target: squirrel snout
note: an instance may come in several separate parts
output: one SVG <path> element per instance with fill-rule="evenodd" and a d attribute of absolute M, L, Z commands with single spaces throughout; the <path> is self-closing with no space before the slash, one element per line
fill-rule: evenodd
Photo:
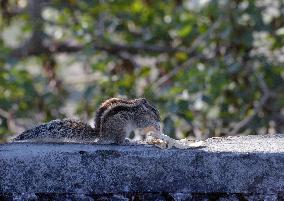
<path fill-rule="evenodd" d="M 158 123 L 154 123 L 153 125 L 143 128 L 142 131 L 145 133 L 154 132 L 161 133 L 161 128 L 160 123 L 156 122 Z"/>

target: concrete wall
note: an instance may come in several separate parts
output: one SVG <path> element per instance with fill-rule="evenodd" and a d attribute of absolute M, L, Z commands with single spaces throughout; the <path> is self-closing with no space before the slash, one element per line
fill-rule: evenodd
<path fill-rule="evenodd" d="M 25 143 L 14 143 L 0 145 L 0 199 L 9 200 L 284 200 L 284 135 L 276 135 L 272 136 L 258 136 L 219 138 L 207 140 L 204 147 L 184 150 L 176 149 L 162 150 L 158 148 L 141 145 L 131 146 L 78 144 L 47 144 Z"/>

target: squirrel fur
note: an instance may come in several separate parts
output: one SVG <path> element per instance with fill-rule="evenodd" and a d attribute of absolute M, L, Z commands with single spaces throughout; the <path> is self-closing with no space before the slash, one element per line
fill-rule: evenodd
<path fill-rule="evenodd" d="M 78 141 L 95 142 L 108 144 L 112 143 L 119 144 L 124 143 L 126 136 L 135 129 L 140 129 L 143 131 L 156 131 L 160 132 L 160 117 L 159 112 L 156 107 L 152 105 L 144 98 L 132 99 L 116 98 L 112 98 L 103 102 L 96 112 L 95 121 L 95 127 L 93 128 L 89 125 L 81 121 L 69 119 L 58 120 L 54 120 L 27 130 L 22 133 L 13 139 L 12 141 L 32 141 L 43 142 Z"/>

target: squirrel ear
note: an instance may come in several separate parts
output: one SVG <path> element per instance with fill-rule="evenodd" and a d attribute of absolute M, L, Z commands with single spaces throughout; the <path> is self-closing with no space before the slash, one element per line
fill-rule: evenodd
<path fill-rule="evenodd" d="M 145 104 L 149 103 L 148 102 L 146 98 L 141 98 L 141 103 Z"/>

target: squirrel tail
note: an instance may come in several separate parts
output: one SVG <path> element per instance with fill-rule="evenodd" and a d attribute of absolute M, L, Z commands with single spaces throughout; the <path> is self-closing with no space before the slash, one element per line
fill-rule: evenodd
<path fill-rule="evenodd" d="M 71 140 L 78 141 L 94 141 L 98 137 L 97 133 L 94 128 L 93 128 L 89 125 L 81 121 L 69 119 L 64 119 L 62 120 L 54 120 L 44 124 L 42 124 L 27 130 L 22 133 L 10 141 L 13 141 L 11 142 L 17 141 L 21 141 L 25 140 L 32 141 L 54 141 L 52 142 L 61 141 L 73 141 Z"/>

